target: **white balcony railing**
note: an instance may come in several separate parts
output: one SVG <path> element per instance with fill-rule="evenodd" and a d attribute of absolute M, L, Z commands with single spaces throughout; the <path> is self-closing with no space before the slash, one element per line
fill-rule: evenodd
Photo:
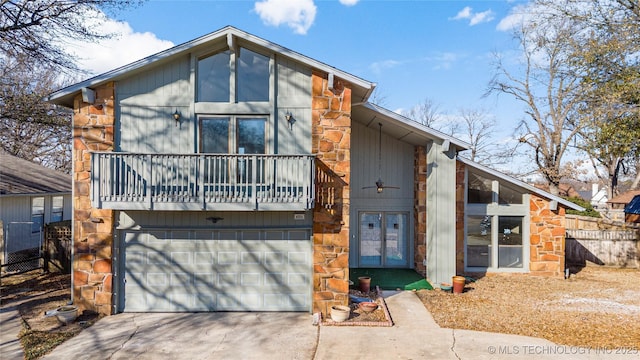
<path fill-rule="evenodd" d="M 314 196 L 314 155 L 247 155 L 225 154 L 141 154 L 105 152 L 92 153 L 91 196 L 93 206 L 99 208 L 125 210 L 291 210 L 307 210 L 313 208 Z"/>

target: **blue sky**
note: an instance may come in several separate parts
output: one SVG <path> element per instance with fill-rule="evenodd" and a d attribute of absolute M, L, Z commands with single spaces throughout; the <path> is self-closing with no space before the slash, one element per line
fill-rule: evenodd
<path fill-rule="evenodd" d="M 492 53 L 515 54 L 516 46 L 508 29 L 519 7 L 525 5 L 527 1 L 443 1 L 423 0 L 405 1 L 383 0 L 291 0 L 229 1 L 205 0 L 198 1 L 152 0 L 135 9 L 129 9 L 119 14 L 117 20 L 108 24 L 107 29 L 123 34 L 117 39 L 82 50 L 85 60 L 81 65 L 95 73 L 101 73 L 143 57 L 214 31 L 228 24 L 378 84 L 378 95 L 384 99 L 382 106 L 397 111 L 409 109 L 428 97 L 441 112 L 453 116 L 459 108 L 482 109 L 493 116 L 499 125 L 495 134 L 496 142 L 509 136 L 523 115 L 522 106 L 506 95 L 482 97 L 493 74 Z"/>

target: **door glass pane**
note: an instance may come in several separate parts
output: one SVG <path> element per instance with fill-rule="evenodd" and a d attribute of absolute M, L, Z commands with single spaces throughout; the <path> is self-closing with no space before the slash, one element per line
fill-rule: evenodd
<path fill-rule="evenodd" d="M 269 101 L 269 57 L 251 51 L 244 48 L 240 48 L 240 53 L 238 61 L 237 78 L 237 102 L 254 101 Z"/>
<path fill-rule="evenodd" d="M 505 268 L 523 268 L 523 257 L 522 228 L 523 218 L 521 217 L 500 216 L 498 219 L 498 228 L 499 232 L 498 237 L 498 267 Z"/>
<path fill-rule="evenodd" d="M 491 263 L 491 216 L 467 216 L 467 267 L 489 267 Z"/>
<path fill-rule="evenodd" d="M 237 154 L 265 154 L 265 127 L 266 119 L 260 118 L 239 118 L 237 122 Z M 250 183 L 255 182 L 262 183 L 264 178 L 264 165 L 259 159 L 257 164 L 253 164 L 254 159 L 250 157 L 240 157 L 238 160 L 238 181 L 241 183 Z"/>
<path fill-rule="evenodd" d="M 378 266 L 382 265 L 382 248 L 381 223 L 382 215 L 379 213 L 362 213 L 360 216 L 360 266 Z"/>
<path fill-rule="evenodd" d="M 220 154 L 229 153 L 229 125 L 230 119 L 228 118 L 205 118 L 201 119 L 201 153 L 215 153 Z"/>
<path fill-rule="evenodd" d="M 265 124 L 266 120 L 263 118 L 238 118 L 237 135 L 237 154 L 265 154 Z"/>
<path fill-rule="evenodd" d="M 408 261 L 407 256 L 407 237 L 406 233 L 407 227 L 407 214 L 394 214 L 388 213 L 385 217 L 386 221 L 385 236 L 385 265 L 394 266 L 402 266 L 407 265 Z"/>
<path fill-rule="evenodd" d="M 230 53 L 228 50 L 200 59 L 198 62 L 197 77 L 198 95 L 198 101 L 203 102 L 229 102 L 230 98 Z"/>

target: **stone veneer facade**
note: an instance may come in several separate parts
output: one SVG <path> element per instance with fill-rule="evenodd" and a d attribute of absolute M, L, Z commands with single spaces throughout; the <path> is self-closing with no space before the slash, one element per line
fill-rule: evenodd
<path fill-rule="evenodd" d="M 326 317 L 332 305 L 347 305 L 349 288 L 349 189 L 351 166 L 350 162 L 351 134 L 351 91 L 350 86 L 337 78 L 334 82 L 334 89 L 328 89 L 327 75 L 314 72 L 312 76 L 312 153 L 316 154 L 318 163 L 336 180 L 330 183 L 316 183 L 319 191 L 323 191 L 322 187 L 336 187 L 330 191 L 335 196 L 332 200 L 332 211 L 329 215 L 320 200 L 316 202 L 313 219 L 313 313 L 321 312 Z"/>
<path fill-rule="evenodd" d="M 427 184 L 427 161 L 426 148 L 421 146 L 416 146 L 414 149 L 414 236 L 414 265 L 415 271 L 426 277 L 426 266 L 424 265 L 426 258 L 426 248 L 427 216 L 426 212 Z"/>
<path fill-rule="evenodd" d="M 74 100 L 73 129 L 73 233 L 74 243 L 73 272 L 73 302 L 79 307 L 80 311 L 87 310 L 106 315 L 112 314 L 112 259 L 114 214 L 112 210 L 92 208 L 90 197 L 91 159 L 91 151 L 113 151 L 114 141 L 114 83 L 109 83 L 95 89 L 96 97 L 94 104 L 83 103 L 81 95 L 77 95 Z"/>
<path fill-rule="evenodd" d="M 530 201 L 530 272 L 532 275 L 564 277 L 565 257 L 565 208 L 559 205 L 557 210 L 550 210 L 550 202 L 533 194 L 532 193 Z"/>
<path fill-rule="evenodd" d="M 564 276 L 565 258 L 565 208 L 560 206 L 554 211 L 550 209 L 550 201 L 530 193 L 530 225 L 529 244 L 530 248 L 529 271 L 530 275 L 558 277 Z M 464 200 L 466 191 L 465 176 L 466 165 L 457 161 L 456 170 L 456 271 L 459 275 L 464 273 L 464 236 L 465 204 Z"/>

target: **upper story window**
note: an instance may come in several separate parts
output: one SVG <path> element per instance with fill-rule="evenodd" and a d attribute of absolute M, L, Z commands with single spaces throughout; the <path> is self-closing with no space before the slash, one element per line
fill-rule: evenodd
<path fill-rule="evenodd" d="M 230 102 L 235 101 L 239 102 L 262 101 L 269 101 L 270 65 L 270 58 L 245 48 L 239 48 L 236 54 L 228 50 L 205 56 L 198 60 L 197 81 L 197 101 L 202 102 Z"/>
<path fill-rule="evenodd" d="M 263 55 L 254 52 L 244 48 L 239 48 L 239 59 L 237 69 L 237 102 L 256 101 L 269 101 L 269 58 Z"/>

